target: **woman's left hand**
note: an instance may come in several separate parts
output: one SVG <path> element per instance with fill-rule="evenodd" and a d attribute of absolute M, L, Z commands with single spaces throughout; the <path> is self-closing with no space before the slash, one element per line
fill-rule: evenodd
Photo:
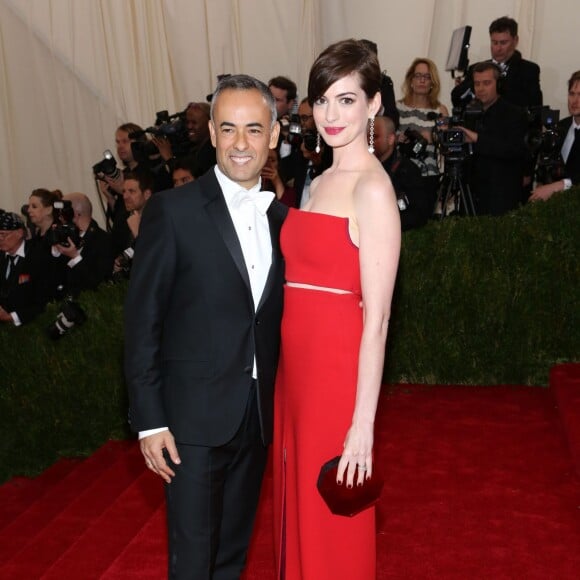
<path fill-rule="evenodd" d="M 363 485 L 365 478 L 369 478 L 372 476 L 373 464 L 373 458 L 374 424 L 370 423 L 353 423 L 347 433 L 344 445 L 344 449 L 338 465 L 337 474 L 337 483 L 342 484 L 346 477 L 346 486 L 351 487 L 356 483 L 356 485 Z"/>

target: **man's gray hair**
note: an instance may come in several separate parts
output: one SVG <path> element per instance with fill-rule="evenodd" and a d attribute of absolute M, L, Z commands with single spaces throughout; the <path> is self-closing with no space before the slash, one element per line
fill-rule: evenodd
<path fill-rule="evenodd" d="M 243 74 L 238 74 L 225 77 L 220 80 L 212 97 L 211 103 L 210 116 L 213 122 L 215 104 L 221 92 L 225 90 L 258 90 L 264 99 L 270 110 L 271 118 L 271 125 L 270 130 L 272 130 L 277 120 L 277 113 L 275 100 L 267 85 L 261 81 L 251 76 Z"/>

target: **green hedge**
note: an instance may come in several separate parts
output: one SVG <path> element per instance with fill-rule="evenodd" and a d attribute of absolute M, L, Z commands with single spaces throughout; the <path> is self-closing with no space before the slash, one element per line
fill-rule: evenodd
<path fill-rule="evenodd" d="M 98 293 L 88 292 L 83 295 L 82 304 L 89 317 L 84 326 L 74 328 L 59 341 L 52 341 L 47 337 L 46 328 L 53 323 L 59 310 L 55 303 L 38 320 L 25 327 L 0 327 L 0 460 L 0 482 L 14 474 L 34 474 L 52 463 L 59 457 L 89 454 L 109 438 L 124 438 L 128 436 L 127 421 L 127 398 L 122 377 L 122 307 L 125 290 L 124 285 L 102 287 Z"/>
<path fill-rule="evenodd" d="M 578 219 L 580 212 L 580 190 L 576 189 L 500 218 L 450 218 L 404 234 L 398 284 L 394 300 L 384 378 L 386 382 L 465 384 L 514 384 L 547 385 L 549 367 L 558 362 L 580 360 L 579 268 Z M 15 473 L 36 473 L 60 456 L 89 453 L 108 438 L 128 437 L 126 396 L 122 375 L 122 304 L 126 288 L 124 284 L 103 286 L 98 293 L 84 293 L 81 301 L 89 317 L 85 325 L 73 329 L 59 341 L 53 342 L 46 337 L 46 327 L 54 320 L 59 308 L 52 304 L 44 315 L 27 327 L 0 327 L 0 482 Z"/>
<path fill-rule="evenodd" d="M 576 188 L 554 196 L 549 202 L 532 204 L 501 218 L 484 217 L 465 219 L 448 219 L 404 235 L 398 283 L 393 307 L 385 373 L 387 382 L 402 382 L 460 384 L 514 384 L 547 385 L 549 367 L 558 362 L 580 360 L 579 237 L 580 189 Z"/>

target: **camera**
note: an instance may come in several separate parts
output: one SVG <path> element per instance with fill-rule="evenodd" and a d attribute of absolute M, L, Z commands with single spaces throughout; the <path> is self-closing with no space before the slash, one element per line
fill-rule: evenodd
<path fill-rule="evenodd" d="M 478 122 L 483 115 L 483 106 L 480 100 L 474 99 L 463 107 L 452 109 L 452 115 L 448 117 L 438 117 L 433 132 L 433 141 L 438 148 L 446 163 L 453 164 L 459 164 L 469 157 L 472 153 L 472 148 L 471 144 L 465 142 L 465 134 L 460 127 L 465 127 L 469 129 L 475 129 Z"/>
<path fill-rule="evenodd" d="M 50 245 L 58 244 L 67 247 L 69 246 L 69 238 L 77 248 L 81 246 L 82 239 L 78 227 L 73 223 L 74 213 L 71 201 L 67 200 L 62 200 L 53 202 L 53 214 L 54 222 L 51 228 L 46 232 L 45 237 L 46 243 Z"/>
<path fill-rule="evenodd" d="M 421 159 L 425 157 L 427 152 L 426 150 L 428 142 L 418 131 L 410 128 L 408 128 L 403 132 L 406 139 L 398 144 L 399 152 L 405 157 L 410 158 Z"/>
<path fill-rule="evenodd" d="M 78 302 L 73 301 L 71 297 L 67 297 L 61 305 L 60 311 L 54 323 L 47 328 L 47 332 L 50 339 L 57 340 L 63 336 L 73 327 L 82 325 L 87 319 L 87 315 Z"/>
<path fill-rule="evenodd" d="M 185 155 L 191 150 L 191 144 L 185 123 L 185 112 L 183 111 L 170 115 L 167 110 L 156 112 L 156 118 L 154 124 L 142 131 L 136 131 L 129 134 L 129 137 L 132 141 L 131 146 L 133 157 L 138 164 L 147 166 L 154 173 L 165 163 L 159 156 L 159 151 L 156 145 L 150 140 L 146 138 L 147 134 L 153 136 L 167 139 L 171 145 L 173 156 L 180 157 Z"/>
<path fill-rule="evenodd" d="M 123 280 L 125 280 L 129 278 L 132 265 L 132 261 L 134 256 L 134 249 L 130 247 L 124 250 L 121 254 L 119 254 L 115 260 L 115 268 L 112 277 L 113 281 L 116 282 Z"/>
<path fill-rule="evenodd" d="M 298 147 L 303 143 L 307 151 L 315 151 L 317 143 L 317 134 L 315 130 L 311 129 L 302 130 L 299 115 L 292 115 L 289 123 L 287 127 L 287 133 L 286 140 L 292 147 Z"/>
<path fill-rule="evenodd" d="M 558 126 L 560 111 L 552 109 L 548 106 L 541 106 L 537 107 L 530 107 L 526 110 L 528 121 L 528 130 L 525 137 L 526 144 L 531 153 L 537 157 L 535 176 L 537 183 L 547 184 L 562 179 L 565 172 L 565 167 L 561 157 L 560 144 L 560 137 Z"/>
<path fill-rule="evenodd" d="M 299 146 L 302 141 L 302 133 L 300 119 L 297 114 L 292 114 L 289 122 L 286 128 L 287 133 L 286 138 L 287 143 L 295 147 Z"/>
<path fill-rule="evenodd" d="M 118 180 L 121 175 L 121 170 L 117 166 L 115 158 L 110 150 L 105 150 L 103 154 L 103 160 L 100 161 L 93 166 L 93 171 L 96 178 L 103 181 L 106 176 L 113 180 Z"/>

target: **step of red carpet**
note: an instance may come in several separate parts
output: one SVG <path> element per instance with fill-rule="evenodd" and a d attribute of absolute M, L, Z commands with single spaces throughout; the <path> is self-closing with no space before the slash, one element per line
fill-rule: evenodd
<path fill-rule="evenodd" d="M 575 464 L 576 472 L 580 477 L 580 364 L 568 363 L 555 366 L 550 371 L 550 387 L 554 395 L 567 436 L 569 449 Z"/>
<path fill-rule="evenodd" d="M 81 462 L 65 477 L 57 482 L 7 526 L 0 530 L 0 562 L 5 562 L 26 545 L 37 534 L 67 507 L 88 486 L 106 469 L 117 459 L 126 453 L 131 442 L 123 442 L 111 441 L 100 448 L 97 452 L 87 459 Z"/>
<path fill-rule="evenodd" d="M 61 459 L 36 478 L 20 477 L 15 477 L 0 487 L 0 530 L 6 526 L 29 507 L 33 502 L 37 500 L 53 486 L 65 477 L 77 466 L 81 459 Z"/>
<path fill-rule="evenodd" d="M 126 489 L 108 509 L 101 514 L 69 548 L 42 576 L 43 580 L 59 580 L 71 578 L 87 580 L 101 578 L 103 573 L 134 538 L 163 504 L 164 498 L 162 481 L 150 472 L 144 470 L 131 486 Z M 164 576 L 157 569 L 157 578 Z"/>
<path fill-rule="evenodd" d="M 164 503 L 111 565 L 101 576 L 101 580 L 125 580 L 129 579 L 150 580 L 157 580 L 162 576 L 167 567 L 166 513 Z M 271 464 L 267 468 L 256 518 L 255 529 L 263 532 L 254 534 L 248 553 L 248 572 L 242 576 L 243 580 L 266 580 L 274 577 L 272 526 L 272 481 Z M 69 574 L 72 570 L 66 570 Z"/>
<path fill-rule="evenodd" d="M 138 533 L 101 576 L 101 580 L 125 580 L 129 579 L 154 580 L 164 577 L 167 569 L 167 549 L 166 516 L 165 504 L 162 504 Z M 57 580 L 57 576 L 53 576 L 52 580 Z"/>
<path fill-rule="evenodd" d="M 94 477 L 92 481 L 55 517 L 40 530 L 31 530 L 29 541 L 0 566 L 0 578 L 37 578 L 74 543 L 125 491 L 145 470 L 142 458 L 135 443 L 135 452 L 124 453 Z"/>

